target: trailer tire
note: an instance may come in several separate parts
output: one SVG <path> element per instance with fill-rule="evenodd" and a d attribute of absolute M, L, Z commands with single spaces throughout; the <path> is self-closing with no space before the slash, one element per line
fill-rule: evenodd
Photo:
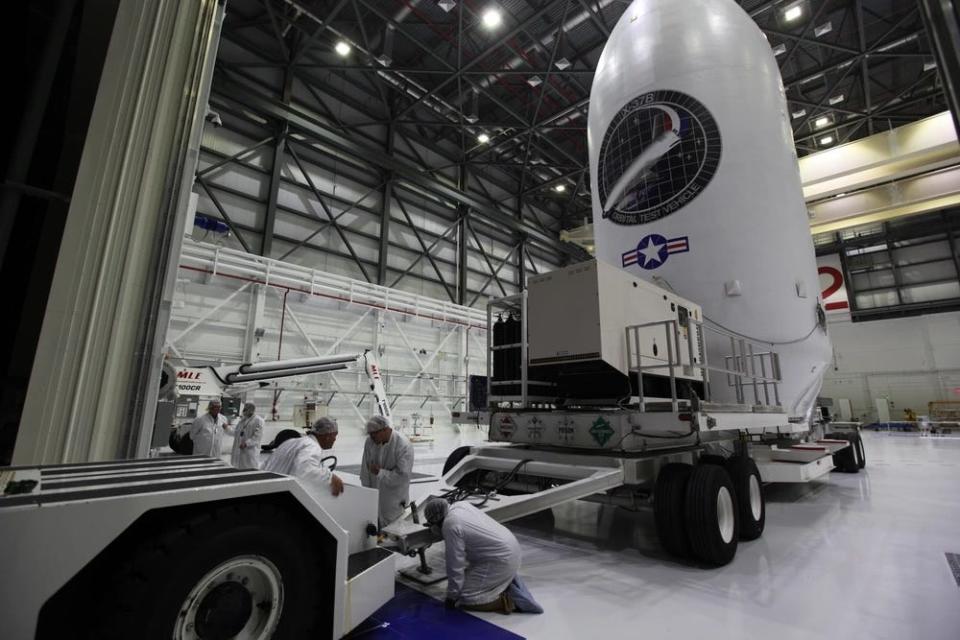
<path fill-rule="evenodd" d="M 178 519 L 143 539 L 123 558 L 97 580 L 108 591 L 102 596 L 92 638 L 137 638 L 153 640 L 188 637 L 182 627 L 191 623 L 191 637 L 230 638 L 242 631 L 255 638 L 329 637 L 333 621 L 321 603 L 334 597 L 329 591 L 329 572 L 334 570 L 319 547 L 321 542 L 307 532 L 304 526 L 284 509 L 271 504 L 239 503 L 197 512 Z M 266 603 L 279 599 L 279 612 Z"/>
<path fill-rule="evenodd" d="M 858 457 L 856 451 L 856 444 L 852 437 L 848 434 L 841 434 L 840 438 L 849 442 L 848 446 L 833 455 L 833 462 L 836 470 L 845 473 L 858 473 L 859 469 Z"/>
<path fill-rule="evenodd" d="M 442 475 L 445 475 L 465 457 L 471 453 L 471 446 L 461 446 L 451 452 L 445 462 L 443 468 Z"/>
<path fill-rule="evenodd" d="M 728 564 L 736 554 L 739 534 L 739 522 L 736 492 L 729 475 L 723 467 L 708 464 L 695 467 L 692 472 L 687 485 L 685 505 L 685 518 L 691 550 L 694 556 L 703 562 L 715 566 L 722 566 Z"/>
<path fill-rule="evenodd" d="M 654 512 L 656 529 L 661 546 L 669 553 L 680 558 L 690 557 L 690 546 L 687 533 L 684 511 L 688 480 L 693 470 L 692 465 L 681 463 L 668 463 L 662 467 L 657 477 L 654 492 Z"/>
<path fill-rule="evenodd" d="M 711 464 L 718 465 L 722 466 L 726 464 L 727 461 L 728 460 L 721 455 L 713 454 L 704 454 L 700 455 L 697 461 L 698 464 Z"/>
<path fill-rule="evenodd" d="M 733 456 L 726 461 L 725 467 L 734 486 L 738 506 L 739 524 L 739 540 L 753 540 L 758 538 L 762 535 L 765 525 L 765 500 L 763 494 L 761 477 L 755 461 L 751 458 L 746 456 Z"/>
<path fill-rule="evenodd" d="M 862 434 L 858 433 L 856 435 L 856 444 L 859 455 L 858 466 L 860 469 L 864 469 L 866 465 L 865 450 L 862 438 Z"/>

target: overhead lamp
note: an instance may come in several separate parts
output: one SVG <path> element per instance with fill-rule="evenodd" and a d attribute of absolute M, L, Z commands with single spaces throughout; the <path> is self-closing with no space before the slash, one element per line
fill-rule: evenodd
<path fill-rule="evenodd" d="M 787 22 L 791 22 L 795 21 L 800 18 L 803 12 L 802 6 L 799 4 L 787 8 L 783 14 L 783 19 Z"/>
<path fill-rule="evenodd" d="M 456 2 L 453 0 L 439 0 L 438 5 L 444 12 L 449 13 L 452 9 L 456 7 Z"/>
<path fill-rule="evenodd" d="M 533 76 L 527 79 L 527 83 L 532 87 L 536 87 L 542 84 L 542 79 L 538 76 Z"/>
<path fill-rule="evenodd" d="M 832 22 L 829 21 L 814 28 L 814 33 L 815 37 L 821 37 L 831 32 L 832 30 Z"/>
<path fill-rule="evenodd" d="M 937 67 L 937 65 L 936 61 L 930 60 L 924 62 L 923 67 L 923 71 L 926 72 L 931 70 Z"/>
<path fill-rule="evenodd" d="M 832 135 L 828 135 L 820 138 L 819 142 L 821 146 L 828 146 L 834 143 L 834 138 Z"/>
<path fill-rule="evenodd" d="M 555 66 L 561 71 L 565 70 L 571 66 L 571 62 L 565 57 L 555 61 Z"/>
<path fill-rule="evenodd" d="M 791 115 L 795 119 L 801 118 L 801 117 L 805 116 L 807 112 L 806 111 L 805 109 L 798 109 L 800 110 L 793 111 Z"/>
<path fill-rule="evenodd" d="M 816 119 L 814 124 L 818 128 L 822 128 L 830 124 L 830 118 L 826 116 L 823 116 L 817 119 Z"/>
<path fill-rule="evenodd" d="M 561 193 L 565 192 L 566 191 L 566 187 L 564 184 L 560 183 L 561 184 L 558 184 L 553 187 L 556 192 Z"/>
<path fill-rule="evenodd" d="M 841 103 L 845 100 L 845 94 L 838 94 L 833 96 L 828 99 L 828 103 L 831 105 L 835 105 Z"/>
<path fill-rule="evenodd" d="M 779 56 L 786 53 L 786 45 L 782 43 L 775 46 L 772 50 L 775 56 Z"/>
<path fill-rule="evenodd" d="M 488 143 L 490 139 L 488 135 L 487 134 L 482 132 L 477 136 L 477 140 L 480 144 L 484 144 Z"/>
<path fill-rule="evenodd" d="M 482 15 L 482 21 L 484 26 L 489 29 L 493 29 L 499 26 L 502 21 L 502 16 L 500 10 L 494 6 L 486 10 Z"/>
<path fill-rule="evenodd" d="M 351 48 L 350 44 L 343 40 L 341 40 L 336 43 L 334 48 L 336 53 L 342 57 L 346 57 L 351 52 Z"/>

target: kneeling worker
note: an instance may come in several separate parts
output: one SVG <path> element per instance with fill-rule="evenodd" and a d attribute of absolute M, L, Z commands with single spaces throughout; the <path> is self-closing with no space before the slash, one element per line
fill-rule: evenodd
<path fill-rule="evenodd" d="M 521 551 L 518 541 L 508 529 L 469 503 L 459 501 L 450 506 L 444 499 L 434 498 L 424 506 L 424 515 L 427 523 L 435 533 L 441 533 L 445 544 L 445 558 L 448 583 L 445 602 L 448 607 L 479 611 L 542 613 L 543 609 L 535 602 L 518 575 L 521 559 Z"/>
<path fill-rule="evenodd" d="M 379 489 L 379 523 L 382 528 L 402 515 L 409 500 L 409 487 L 414 461 L 414 453 L 412 445 L 404 435 L 391 429 L 389 421 L 381 416 L 374 416 L 367 422 L 366 429 L 369 436 L 364 445 L 361 466 L 360 479 L 363 486 Z"/>
<path fill-rule="evenodd" d="M 292 476 L 313 487 L 328 488 L 335 497 L 344 492 L 344 485 L 341 479 L 322 464 L 323 452 L 333 447 L 338 434 L 338 428 L 335 422 L 328 418 L 324 417 L 316 421 L 304 437 L 288 439 L 273 452 L 263 466 L 263 470 Z"/>

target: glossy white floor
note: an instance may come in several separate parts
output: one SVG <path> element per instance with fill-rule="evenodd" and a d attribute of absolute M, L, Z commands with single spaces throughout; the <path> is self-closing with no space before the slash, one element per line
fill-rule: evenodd
<path fill-rule="evenodd" d="M 479 614 L 484 619 L 530 639 L 552 639 L 610 637 L 745 639 L 842 638 L 953 640 L 960 638 L 960 592 L 945 558 L 945 552 L 960 553 L 960 439 L 865 433 L 867 469 L 855 475 L 832 473 L 826 481 L 803 485 L 767 485 L 767 528 L 761 540 L 741 544 L 734 562 L 718 570 L 679 563 L 659 550 L 650 513 L 635 514 L 583 502 L 573 503 L 510 525 L 520 539 L 524 552 L 522 576 L 547 613 L 539 616 Z M 480 434 L 470 429 L 461 436 L 440 437 L 434 445 L 417 445 L 415 471 L 437 475 L 447 452 L 462 442 L 479 442 Z M 343 465 L 359 463 L 359 439 L 343 439 L 337 447 Z M 429 492 L 434 483 L 423 483 L 412 486 L 413 499 Z M 442 599 L 443 583 L 423 590 Z"/>

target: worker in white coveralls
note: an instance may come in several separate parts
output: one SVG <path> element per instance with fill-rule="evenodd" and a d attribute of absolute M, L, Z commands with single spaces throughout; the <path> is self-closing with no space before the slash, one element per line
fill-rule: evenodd
<path fill-rule="evenodd" d="M 233 429 L 234 441 L 231 456 L 231 464 L 235 467 L 242 469 L 258 469 L 262 435 L 264 426 L 264 421 L 262 417 L 256 414 L 256 408 L 254 403 L 248 402 L 243 405 L 242 417 Z"/>
<path fill-rule="evenodd" d="M 517 539 L 508 529 L 468 502 L 457 502 L 451 505 L 444 499 L 435 498 L 425 503 L 424 517 L 434 534 L 442 535 L 445 545 L 445 560 L 448 583 L 445 603 L 447 607 L 479 611 L 542 613 L 543 609 L 532 597 L 518 575 L 521 562 L 521 551 Z"/>
<path fill-rule="evenodd" d="M 344 490 L 344 485 L 341 479 L 322 464 L 324 451 L 332 448 L 338 434 L 338 428 L 334 420 L 324 417 L 316 421 L 305 436 L 287 440 L 277 447 L 263 465 L 262 470 L 296 477 L 308 490 L 329 491 L 335 496 L 339 496 Z"/>
<path fill-rule="evenodd" d="M 365 443 L 362 457 L 360 477 L 362 486 L 379 489 L 379 522 L 382 527 L 397 519 L 403 514 L 409 499 L 409 487 L 414 459 L 414 453 L 412 445 L 404 435 L 392 429 L 388 420 L 381 416 L 374 416 L 367 422 L 366 429 L 369 436 Z"/>
<path fill-rule="evenodd" d="M 195 419 L 190 428 L 189 434 L 193 444 L 193 454 L 217 457 L 221 455 L 221 445 L 223 433 L 228 428 L 228 422 L 225 416 L 221 414 L 221 400 L 213 399 L 208 402 L 207 412 Z"/>

